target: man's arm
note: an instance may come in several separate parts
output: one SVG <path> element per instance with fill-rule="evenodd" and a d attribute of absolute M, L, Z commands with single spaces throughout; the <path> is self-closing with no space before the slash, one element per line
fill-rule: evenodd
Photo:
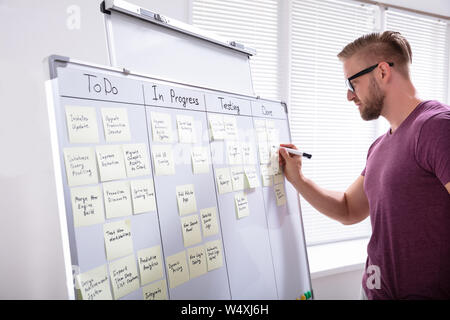
<path fill-rule="evenodd" d="M 369 214 L 369 204 L 363 188 L 364 176 L 359 176 L 351 186 L 344 192 L 331 191 L 320 187 L 311 180 L 303 176 L 301 169 L 301 157 L 287 153 L 287 151 L 280 147 L 280 163 L 283 169 L 285 176 L 302 196 L 306 200 L 317 210 L 325 215 L 346 225 L 358 223 L 366 218 Z M 280 146 L 297 149 L 294 145 L 287 145 Z"/>
<path fill-rule="evenodd" d="M 450 195 L 450 182 L 448 182 L 445 186 L 445 187 Z"/>

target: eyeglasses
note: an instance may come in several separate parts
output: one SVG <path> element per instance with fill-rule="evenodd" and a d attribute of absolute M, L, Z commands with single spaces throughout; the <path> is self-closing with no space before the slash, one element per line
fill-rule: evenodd
<path fill-rule="evenodd" d="M 377 64 L 376 64 L 365 69 L 348 78 L 345 82 L 348 89 L 349 90 L 352 92 L 356 91 L 351 83 L 351 79 L 352 80 L 370 72 L 374 70 L 379 64 L 378 62 Z M 392 66 L 395 64 L 392 62 L 388 62 L 389 66 L 393 67 Z"/>

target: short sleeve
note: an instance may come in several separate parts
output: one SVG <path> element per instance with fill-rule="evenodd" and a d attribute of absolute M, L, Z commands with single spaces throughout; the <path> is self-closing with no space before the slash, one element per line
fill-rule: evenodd
<path fill-rule="evenodd" d="M 450 112 L 442 112 L 425 121 L 421 129 L 418 138 L 416 148 L 416 160 L 423 169 L 432 173 L 438 178 L 443 185 L 446 185 L 450 180 Z"/>
<path fill-rule="evenodd" d="M 366 165 L 362 172 L 361 171 L 361 176 L 365 176 L 366 172 L 367 162 L 372 152 L 375 147 L 382 139 L 385 135 L 383 135 L 379 137 L 373 142 L 368 151 L 366 161 Z"/>

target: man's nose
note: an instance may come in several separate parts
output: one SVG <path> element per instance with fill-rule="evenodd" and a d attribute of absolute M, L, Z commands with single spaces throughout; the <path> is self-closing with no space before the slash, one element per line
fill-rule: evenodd
<path fill-rule="evenodd" d="M 347 92 L 347 97 L 348 101 L 351 101 L 356 97 L 355 93 L 348 89 Z"/>

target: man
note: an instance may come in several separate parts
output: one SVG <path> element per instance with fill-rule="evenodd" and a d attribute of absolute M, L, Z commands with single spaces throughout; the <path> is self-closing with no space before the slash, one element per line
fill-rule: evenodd
<path fill-rule="evenodd" d="M 390 130 L 375 141 L 369 148 L 366 165 L 361 174 L 345 192 L 336 192 L 323 189 L 303 175 L 301 157 L 290 154 L 280 147 L 280 163 L 286 177 L 303 197 L 320 212 L 346 225 L 358 223 L 370 215 L 372 235 L 367 248 L 368 255 L 362 283 L 363 291 L 368 299 L 450 299 L 450 107 L 436 101 L 421 101 L 416 95 L 416 91 L 410 79 L 409 66 L 412 61 L 411 49 L 407 40 L 398 32 L 387 31 L 363 36 L 346 46 L 338 55 L 342 63 L 348 89 L 347 98 L 358 106 L 361 116 L 365 120 L 377 119 L 381 115 L 390 122 Z M 296 148 L 291 144 L 280 144 L 281 147 Z"/>

